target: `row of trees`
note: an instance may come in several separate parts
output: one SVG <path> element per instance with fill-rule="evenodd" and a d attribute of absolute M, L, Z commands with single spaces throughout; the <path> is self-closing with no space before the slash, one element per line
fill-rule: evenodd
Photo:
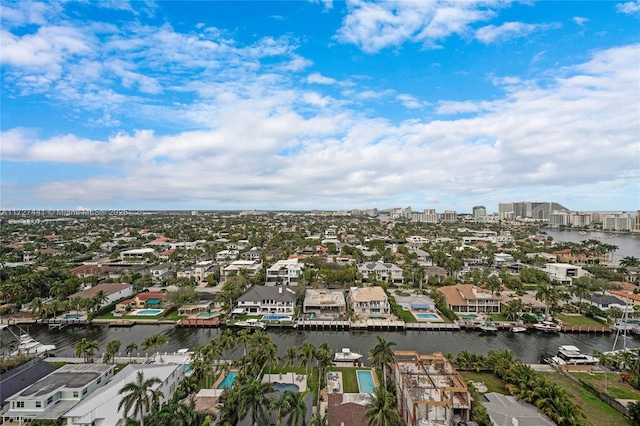
<path fill-rule="evenodd" d="M 99 344 L 97 340 L 89 340 L 83 337 L 74 347 L 76 357 L 83 357 L 84 361 L 90 363 L 94 361 L 95 354 L 99 349 Z M 160 347 L 167 345 L 169 341 L 167 336 L 163 334 L 154 334 L 145 338 L 141 344 L 140 349 L 145 351 L 158 349 Z M 121 346 L 121 342 L 116 339 L 106 342 L 103 361 L 106 363 L 115 362 L 115 356 L 119 353 Z M 137 343 L 131 343 L 126 347 L 125 351 L 127 355 L 131 355 L 139 349 Z"/>

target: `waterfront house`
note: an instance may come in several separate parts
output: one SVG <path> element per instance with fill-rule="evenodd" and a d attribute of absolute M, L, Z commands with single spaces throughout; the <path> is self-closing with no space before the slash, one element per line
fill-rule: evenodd
<path fill-rule="evenodd" d="M 493 392 L 483 394 L 486 400 L 482 403 L 486 410 L 489 417 L 494 425 L 519 425 L 554 426 L 555 424 L 546 416 L 540 413 L 534 405 L 518 400 L 513 395 L 504 395 Z"/>
<path fill-rule="evenodd" d="M 208 313 L 213 311 L 215 306 L 215 300 L 201 300 L 194 303 L 187 303 L 180 306 L 177 313 L 181 316 L 196 316 L 199 314 Z"/>
<path fill-rule="evenodd" d="M 127 307 L 130 306 L 129 310 L 130 309 L 158 308 L 161 307 L 165 294 L 166 293 L 161 292 L 143 292 L 138 294 L 134 297 L 120 302 L 116 305 L 116 312 L 123 313 L 127 312 Z"/>
<path fill-rule="evenodd" d="M 172 275 L 171 271 L 173 268 L 173 264 L 166 262 L 153 267 L 149 270 L 152 277 L 153 283 L 161 283 L 166 281 L 173 276 Z"/>
<path fill-rule="evenodd" d="M 9 407 L 4 405 L 7 398 L 17 393 L 30 386 L 39 380 L 56 370 L 56 367 L 49 363 L 44 361 L 42 357 L 36 357 L 26 363 L 5 372 L 0 375 L 0 405 L 2 413 L 6 412 Z"/>
<path fill-rule="evenodd" d="M 611 295 L 605 295 L 598 293 L 591 293 L 590 297 L 586 300 L 592 305 L 595 306 L 604 311 L 614 307 L 618 308 L 624 311 L 627 309 L 627 304 L 623 301 L 616 297 Z M 634 311 L 630 303 L 628 310 L 629 309 L 630 312 Z"/>
<path fill-rule="evenodd" d="M 103 292 L 105 299 L 101 301 L 101 307 L 105 306 L 125 297 L 131 296 L 133 293 L 133 289 L 132 285 L 124 283 L 101 283 L 73 294 L 68 297 L 69 301 L 77 298 L 86 299 L 90 299 L 96 296 L 99 292 Z"/>
<path fill-rule="evenodd" d="M 17 393 L 6 399 L 9 409 L 2 415 L 3 422 L 7 420 L 18 423 L 27 422 L 35 419 L 42 420 L 57 420 L 66 412 L 95 391 L 103 386 L 113 377 L 115 366 L 106 364 L 66 364 L 58 369 Z"/>
<path fill-rule="evenodd" d="M 303 314 L 310 316 L 312 313 L 314 318 L 330 318 L 332 319 L 342 317 L 346 314 L 346 299 L 343 291 L 339 290 L 327 290 L 307 289 L 306 292 L 303 304 Z"/>
<path fill-rule="evenodd" d="M 446 298 L 447 307 L 453 311 L 459 313 L 499 313 L 501 310 L 501 301 L 499 297 L 474 285 L 468 284 L 457 284 L 453 286 L 445 286 L 438 289 Z"/>
<path fill-rule="evenodd" d="M 250 277 L 254 276 L 262 269 L 262 265 L 259 261 L 251 260 L 237 260 L 232 262 L 228 265 L 220 270 L 220 283 L 224 284 L 229 277 L 235 275 L 240 275 L 244 271 Z"/>
<path fill-rule="evenodd" d="M 355 287 L 350 289 L 348 300 L 350 309 L 352 310 L 354 314 L 360 317 L 377 316 L 375 317 L 388 316 L 392 314 L 388 297 L 383 288 L 378 286 L 374 286 L 372 287 L 359 288 Z"/>
<path fill-rule="evenodd" d="M 62 417 L 66 422 L 66 426 L 124 426 L 128 419 L 139 420 L 139 413 L 132 410 L 125 414 L 123 409 L 118 407 L 123 396 L 119 392 L 126 384 L 136 382 L 138 373 L 141 372 L 146 380 L 156 377 L 161 381 L 153 385 L 152 390 L 158 392 L 161 406 L 170 400 L 178 385 L 185 375 L 184 364 L 154 364 L 150 365 L 138 364 L 129 364 L 116 375 L 110 383 L 65 413 Z M 146 410 L 144 415 L 149 415 Z"/>
<path fill-rule="evenodd" d="M 280 286 L 251 286 L 243 295 L 238 298 L 237 309 L 249 314 L 268 314 L 272 313 L 292 315 L 294 313 L 296 302 L 296 295 L 294 290 L 288 287 Z"/>
<path fill-rule="evenodd" d="M 457 424 L 461 421 L 465 422 L 470 420 L 472 398 L 466 383 L 446 357 L 441 352 L 428 355 L 412 351 L 394 351 L 393 376 L 397 398 L 397 409 L 402 420 L 409 426 L 418 426 L 424 424 L 422 420 L 426 420 L 433 424 Z"/>
<path fill-rule="evenodd" d="M 353 394 L 331 393 L 328 396 L 328 402 L 326 410 L 328 414 L 328 422 L 329 426 L 367 426 L 367 420 L 365 416 L 367 411 L 366 404 L 366 400 L 354 398 Z"/>

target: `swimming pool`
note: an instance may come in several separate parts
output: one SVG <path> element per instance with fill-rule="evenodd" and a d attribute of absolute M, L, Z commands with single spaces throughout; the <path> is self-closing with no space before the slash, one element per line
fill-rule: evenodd
<path fill-rule="evenodd" d="M 283 392 L 287 390 L 298 393 L 300 389 L 298 385 L 294 384 L 282 383 L 274 382 L 273 385 L 275 390 L 278 391 Z"/>
<path fill-rule="evenodd" d="M 229 371 L 225 376 L 224 378 L 217 387 L 219 389 L 229 389 L 233 387 L 233 383 L 235 379 L 238 374 L 238 372 L 234 371 Z"/>
<path fill-rule="evenodd" d="M 290 315 L 275 315 L 271 314 L 273 315 L 263 315 L 262 318 L 263 322 L 265 320 L 273 321 L 278 320 L 290 320 L 292 319 Z"/>
<path fill-rule="evenodd" d="M 82 317 L 84 315 L 80 314 L 66 314 L 65 317 L 67 319 L 78 319 Z"/>
<path fill-rule="evenodd" d="M 375 392 L 375 386 L 373 376 L 371 370 L 357 370 L 357 376 L 360 393 L 368 393 L 370 394 Z"/>
<path fill-rule="evenodd" d="M 440 317 L 436 314 L 432 313 L 416 313 L 415 316 L 420 319 L 437 319 Z"/>
<path fill-rule="evenodd" d="M 163 311 L 163 309 L 142 309 L 140 310 L 136 310 L 131 312 L 129 315 L 140 316 L 155 316 L 161 314 Z"/>
<path fill-rule="evenodd" d="M 215 317 L 219 315 L 219 312 L 217 311 L 214 311 L 210 312 L 206 312 L 200 313 L 196 316 L 199 318 L 210 318 Z"/>
<path fill-rule="evenodd" d="M 471 320 L 479 318 L 478 317 L 478 315 L 474 314 L 462 314 L 464 315 L 459 315 L 461 319 L 467 320 Z"/>

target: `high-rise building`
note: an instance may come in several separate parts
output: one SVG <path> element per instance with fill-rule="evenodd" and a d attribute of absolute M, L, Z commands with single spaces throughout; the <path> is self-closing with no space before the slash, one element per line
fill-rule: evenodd
<path fill-rule="evenodd" d="M 571 226 L 571 221 L 570 223 L 571 217 L 568 211 L 555 211 L 549 215 L 549 226 Z"/>
<path fill-rule="evenodd" d="M 474 206 L 472 210 L 472 214 L 475 219 L 480 219 L 486 216 L 486 210 L 485 206 Z"/>
<path fill-rule="evenodd" d="M 511 202 L 499 203 L 499 213 L 501 219 L 530 218 L 538 220 L 547 221 L 549 220 L 549 216 L 555 211 L 568 211 L 569 209 L 555 202 L 529 202 L 521 201 L 519 202 Z"/>
<path fill-rule="evenodd" d="M 587 227 L 591 225 L 591 214 L 587 213 L 572 212 L 571 217 L 571 223 L 573 227 Z"/>
<path fill-rule="evenodd" d="M 602 220 L 602 230 L 621 231 L 629 231 L 633 228 L 634 224 L 634 219 L 627 213 L 624 212 L 616 214 L 611 214 L 603 215 Z"/>

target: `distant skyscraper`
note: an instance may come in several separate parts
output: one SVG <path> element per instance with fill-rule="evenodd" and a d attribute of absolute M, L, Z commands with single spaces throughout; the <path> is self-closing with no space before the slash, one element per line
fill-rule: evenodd
<path fill-rule="evenodd" d="M 634 225 L 634 221 L 632 217 L 627 213 L 622 213 L 616 214 L 608 214 L 603 216 L 602 221 L 602 230 L 623 231 L 628 231 L 632 230 Z"/>
<path fill-rule="evenodd" d="M 485 217 L 486 215 L 486 210 L 485 206 L 474 206 L 472 212 L 472 214 L 475 219 L 479 219 Z"/>
<path fill-rule="evenodd" d="M 569 209 L 555 202 L 529 202 L 522 201 L 518 202 L 511 202 L 499 203 L 499 211 L 500 219 L 529 218 L 540 220 L 548 221 L 551 214 L 555 211 L 568 211 Z"/>

